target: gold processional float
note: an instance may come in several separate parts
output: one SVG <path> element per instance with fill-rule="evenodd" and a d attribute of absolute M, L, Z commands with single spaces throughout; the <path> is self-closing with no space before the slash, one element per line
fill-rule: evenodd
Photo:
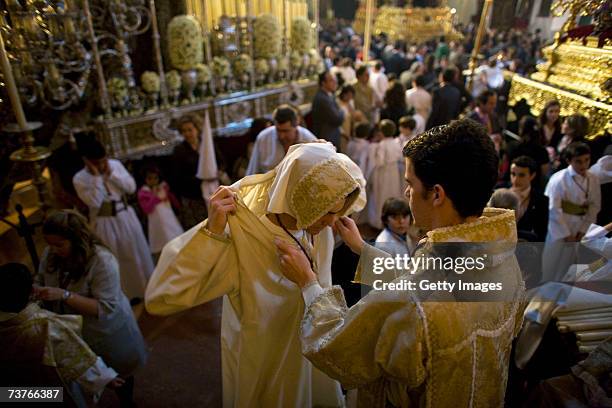
<path fill-rule="evenodd" d="M 512 76 L 512 84 L 509 97 L 509 104 L 513 106 L 524 100 L 528 104 L 533 115 L 538 116 L 548 100 L 557 99 L 561 105 L 561 116 L 580 113 L 588 117 L 590 125 L 588 138 L 609 137 L 612 133 L 612 25 L 609 2 L 605 0 L 564 0 L 553 3 L 552 10 L 554 15 L 559 16 L 569 14 L 568 19 L 560 31 L 556 33 L 554 43 L 544 48 L 543 52 L 546 62 L 537 66 L 537 71 L 527 78 L 516 75 Z M 576 22 L 580 15 L 588 15 L 593 17 L 594 23 L 590 25 L 577 27 Z"/>
<path fill-rule="evenodd" d="M 368 12 L 368 6 L 372 7 L 370 14 L 375 16 L 372 22 L 373 26 L 371 30 L 371 34 L 378 35 L 384 32 L 391 42 L 399 40 L 414 44 L 418 44 L 444 36 L 449 40 L 457 40 L 462 38 L 461 34 L 454 29 L 453 23 L 456 10 L 447 6 L 445 1 L 441 1 L 439 7 L 412 7 L 411 3 L 405 7 L 398 7 L 391 5 L 386 5 L 376 8 L 371 0 L 360 3 L 355 16 L 354 28 L 356 32 L 361 33 L 366 32 L 366 24 Z"/>

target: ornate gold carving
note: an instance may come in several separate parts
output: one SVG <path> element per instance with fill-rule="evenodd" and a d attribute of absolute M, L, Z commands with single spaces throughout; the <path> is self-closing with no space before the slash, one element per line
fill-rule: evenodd
<path fill-rule="evenodd" d="M 544 55 L 548 62 L 537 67 L 538 71 L 530 77 L 536 81 L 545 82 L 563 89 L 606 103 L 612 102 L 610 91 L 605 89 L 604 84 L 612 75 L 612 47 L 608 46 L 599 48 L 584 46 L 577 42 L 571 42 L 559 45 L 555 50 L 553 45 L 543 49 Z"/>
<path fill-rule="evenodd" d="M 590 127 L 589 138 L 593 138 L 606 132 L 612 133 L 612 105 L 590 99 L 586 97 L 570 92 L 556 88 L 550 85 L 515 75 L 512 79 L 512 85 L 509 97 L 509 103 L 511 106 L 524 99 L 529 105 L 531 109 L 531 113 L 536 116 L 540 114 L 545 104 L 548 100 L 555 99 L 559 100 L 561 105 L 561 115 L 569 115 L 575 113 L 580 113 L 584 115 L 589 119 Z"/>
<path fill-rule="evenodd" d="M 461 34 L 457 32 L 453 29 L 453 15 L 450 8 L 446 7 L 432 8 L 403 8 L 386 6 L 382 6 L 374 11 L 374 33 L 379 34 L 385 32 L 392 41 L 399 39 L 414 42 L 421 42 L 444 35 L 451 39 L 456 39 L 461 38 Z M 365 3 L 362 2 L 356 14 L 354 26 L 356 32 L 364 32 L 365 28 L 365 20 L 366 12 Z"/>

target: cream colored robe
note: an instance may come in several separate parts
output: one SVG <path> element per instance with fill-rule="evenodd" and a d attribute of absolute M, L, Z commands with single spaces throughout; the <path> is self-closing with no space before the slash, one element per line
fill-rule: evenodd
<path fill-rule="evenodd" d="M 273 241 L 277 237 L 293 245 L 292 239 L 279 227 L 271 223 L 265 216 L 275 173 L 283 164 L 266 174 L 247 177 L 233 187 L 240 197 L 236 214 L 228 217 L 228 237 L 214 235 L 203 228 L 207 222 L 201 223 L 168 244 L 164 249 L 146 293 L 146 308 L 151 314 L 168 315 L 224 296 L 221 329 L 223 396 L 223 407 L 284 407 L 342 406 L 344 402 L 339 383 L 318 371 L 302 356 L 299 335 L 299 328 L 304 309 L 299 288 L 283 276 Z M 331 228 L 326 228 L 314 238 L 314 245 L 309 251 L 315 264 L 320 284 L 324 287 L 331 287 L 331 260 L 334 242 Z M 316 212 L 311 214 L 307 210 L 317 208 L 317 203 L 331 200 L 331 205 L 337 201 L 328 188 L 322 191 L 308 190 L 302 201 L 291 195 L 291 186 L 282 185 L 274 196 L 284 196 L 283 190 L 289 191 L 287 202 L 296 207 L 304 207 L 297 221 L 321 217 Z M 289 160 L 305 149 L 315 151 L 323 157 L 338 156 L 330 145 L 316 143 L 306 147 L 292 146 L 288 153 Z M 303 180 L 316 174 L 312 173 L 301 174 L 297 165 L 295 175 Z M 283 180 L 291 184 L 291 176 Z M 329 180 L 331 174 L 326 174 L 324 179 Z M 344 162 L 351 162 L 344 155 Z M 313 205 L 315 195 L 318 199 Z"/>
<path fill-rule="evenodd" d="M 304 291 L 306 311 L 302 324 L 302 336 L 303 352 L 313 364 L 348 388 L 358 388 L 358 406 L 370 408 L 386 407 L 388 403 L 400 407 L 503 407 L 511 343 L 521 326 L 524 287 L 518 264 L 512 252 L 508 252 L 508 242 L 513 246 L 516 241 L 516 230 L 513 211 L 507 210 L 487 209 L 484 217 L 473 223 L 438 229 L 428 233 L 425 243 L 418 248 L 415 257 L 423 250 L 427 253 L 429 244 L 437 242 L 500 242 L 506 246 L 491 254 L 496 261 L 482 272 L 487 275 L 481 281 L 501 281 L 515 289 L 513 302 L 418 302 L 412 292 L 372 291 L 353 307 L 348 310 L 340 287 L 321 289 L 314 285 Z M 360 260 L 374 256 L 385 256 L 384 252 L 366 244 Z M 371 281 L 373 274 L 360 267 L 355 280 L 365 282 Z"/>

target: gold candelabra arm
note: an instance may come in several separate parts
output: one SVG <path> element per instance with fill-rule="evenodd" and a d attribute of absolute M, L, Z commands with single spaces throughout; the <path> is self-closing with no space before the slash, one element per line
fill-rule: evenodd
<path fill-rule="evenodd" d="M 472 91 L 475 71 L 477 66 L 478 58 L 479 53 L 483 35 L 486 28 L 486 23 L 489 12 L 493 4 L 493 0 L 485 0 L 483 7 L 479 24 L 477 34 L 468 67 L 469 71 L 468 85 L 467 87 L 470 92 Z"/>

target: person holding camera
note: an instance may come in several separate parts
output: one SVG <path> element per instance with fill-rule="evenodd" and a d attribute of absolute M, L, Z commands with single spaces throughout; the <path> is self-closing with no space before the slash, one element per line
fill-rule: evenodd
<path fill-rule="evenodd" d="M 134 303 L 144 298 L 144 294 L 147 282 L 154 268 L 150 250 L 141 225 L 133 208 L 127 204 L 126 195 L 135 193 L 136 184 L 134 179 L 125 168 L 120 161 L 108 158 L 104 146 L 96 140 L 95 136 L 87 134 L 78 140 L 79 149 L 86 166 L 74 176 L 73 183 L 78 197 L 88 206 L 90 225 L 106 246 L 116 255 L 120 268 L 121 286 L 128 298 Z"/>

